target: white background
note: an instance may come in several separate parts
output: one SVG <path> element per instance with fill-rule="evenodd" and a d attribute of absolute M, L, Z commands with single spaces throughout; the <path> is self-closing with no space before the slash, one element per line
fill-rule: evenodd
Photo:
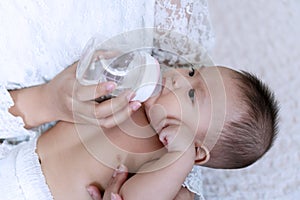
<path fill-rule="evenodd" d="M 264 0 L 228 0 L 224 1 L 218 0 L 209 0 L 210 12 L 212 23 L 216 37 L 216 42 L 212 54 L 212 58 L 216 64 L 220 64 L 238 69 L 242 69 L 256 73 L 260 77 L 274 90 L 281 106 L 280 115 L 279 134 L 276 142 L 272 149 L 267 153 L 265 157 L 253 165 L 245 169 L 239 170 L 216 170 L 204 169 L 204 175 L 205 179 L 204 184 L 204 193 L 207 200 L 216 199 L 252 199 L 298 199 L 300 196 L 300 109 L 299 105 L 300 89 L 300 0 L 276 0 L 272 1 Z"/>

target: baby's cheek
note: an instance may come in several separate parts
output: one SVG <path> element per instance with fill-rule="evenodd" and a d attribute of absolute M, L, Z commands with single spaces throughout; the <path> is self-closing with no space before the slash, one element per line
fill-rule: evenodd
<path fill-rule="evenodd" d="M 166 118 L 167 117 L 167 113 L 165 108 L 161 105 L 160 104 L 156 104 L 152 106 L 148 109 L 147 113 L 148 119 L 149 117 L 150 122 L 155 129 L 159 124 L 161 121 L 162 120 Z"/>

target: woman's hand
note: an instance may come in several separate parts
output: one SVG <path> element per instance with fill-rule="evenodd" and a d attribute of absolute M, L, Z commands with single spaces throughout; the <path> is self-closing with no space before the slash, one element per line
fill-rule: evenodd
<path fill-rule="evenodd" d="M 100 103 L 100 104 L 95 101 L 98 97 L 108 94 L 115 89 L 116 84 L 112 82 L 98 83 L 100 84 L 87 86 L 80 85 L 76 78 L 76 72 L 77 62 L 64 70 L 53 79 L 49 83 L 19 90 L 9 91 L 14 101 L 15 105 L 8 110 L 14 115 L 22 117 L 26 128 L 32 128 L 48 122 L 61 120 L 78 123 L 91 123 L 108 128 L 112 127 L 124 121 L 135 111 L 141 106 L 141 103 L 136 101 L 130 101 L 134 97 L 133 93 L 128 91 L 120 95 L 116 98 Z"/>
<path fill-rule="evenodd" d="M 118 195 L 119 192 L 122 186 L 125 182 L 127 178 L 128 174 L 128 172 L 127 168 L 123 165 L 122 165 L 117 169 L 116 169 L 108 185 L 102 198 L 99 190 L 96 186 L 92 185 L 91 185 L 87 187 L 87 191 L 88 191 L 93 200 L 122 200 L 121 196 Z"/>
<path fill-rule="evenodd" d="M 47 103 L 51 109 L 52 113 L 53 119 L 79 123 L 91 123 L 108 128 L 112 127 L 126 120 L 129 116 L 141 106 L 141 103 L 136 101 L 130 102 L 134 95 L 132 92 L 128 91 L 115 98 L 106 101 L 99 104 L 94 100 L 110 93 L 116 88 L 116 84 L 112 82 L 106 82 L 88 86 L 81 85 L 76 79 L 76 72 L 77 62 L 72 65 L 63 71 L 47 84 L 45 86 L 44 95 L 45 93 Z"/>

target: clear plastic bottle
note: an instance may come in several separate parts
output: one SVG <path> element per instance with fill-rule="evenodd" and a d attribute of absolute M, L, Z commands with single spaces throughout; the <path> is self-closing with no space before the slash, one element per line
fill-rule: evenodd
<path fill-rule="evenodd" d="M 117 89 L 109 96 L 102 97 L 97 101 L 102 101 L 112 96 L 117 96 L 125 90 L 130 89 L 135 91 L 136 95 L 134 99 L 142 102 L 146 101 L 150 97 L 157 94 L 161 89 L 161 73 L 160 66 L 157 60 L 148 53 L 148 50 L 136 49 L 138 50 L 131 50 L 121 45 L 117 46 L 111 45 L 112 46 L 98 45 L 102 43 L 96 38 L 92 38 L 88 43 L 78 64 L 77 68 L 76 77 L 80 84 L 87 85 L 96 84 L 100 82 L 113 81 L 117 83 Z"/>

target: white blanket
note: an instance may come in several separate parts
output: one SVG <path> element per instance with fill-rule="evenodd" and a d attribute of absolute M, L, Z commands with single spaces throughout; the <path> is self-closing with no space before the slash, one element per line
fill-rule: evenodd
<path fill-rule="evenodd" d="M 299 76 L 300 62 L 299 56 L 300 48 L 299 44 L 300 28 L 300 1 L 296 0 L 278 1 L 267 1 L 263 0 L 247 1 L 225 0 L 227 1 L 210 0 L 210 8 L 214 30 L 217 38 L 215 51 L 212 56 L 217 64 L 218 63 L 253 72 L 257 74 L 272 87 L 280 103 L 281 108 L 280 112 L 279 135 L 272 149 L 267 153 L 265 157 L 250 167 L 242 170 L 205 170 L 204 191 L 208 200 L 230 200 L 235 199 L 254 200 L 269 200 L 273 199 L 284 200 L 290 200 L 299 199 L 300 195 L 300 117 L 299 92 L 300 80 Z"/>

